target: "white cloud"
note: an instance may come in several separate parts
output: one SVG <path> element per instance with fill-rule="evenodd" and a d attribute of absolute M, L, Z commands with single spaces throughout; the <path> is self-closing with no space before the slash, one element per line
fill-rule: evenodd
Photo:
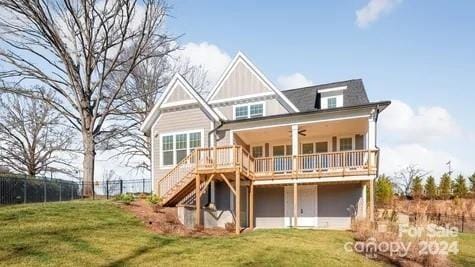
<path fill-rule="evenodd" d="M 378 20 L 383 13 L 388 13 L 398 4 L 403 0 L 370 0 L 367 5 L 356 11 L 356 24 L 361 28 L 366 28 L 369 24 Z"/>
<path fill-rule="evenodd" d="M 199 43 L 200 44 L 191 42 L 183 45 L 183 49 L 178 51 L 178 55 L 188 60 L 190 64 L 203 67 L 207 73 L 207 80 L 213 85 L 215 84 L 223 72 L 226 67 L 231 61 L 231 57 L 225 52 L 215 45 L 205 42 Z"/>
<path fill-rule="evenodd" d="M 388 145 L 381 145 L 381 173 L 384 173 L 388 175 L 392 175 L 397 171 L 407 166 L 414 164 L 418 167 L 428 171 L 436 177 L 440 177 L 442 173 L 449 171 L 446 164 L 450 159 L 452 166 L 455 167 L 458 172 L 468 172 L 469 170 L 465 168 L 466 164 L 449 152 L 437 149 L 436 147 L 422 145 L 417 143 L 408 143 L 410 144 Z"/>
<path fill-rule="evenodd" d="M 453 137 L 459 135 L 461 131 L 455 120 L 446 109 L 437 106 L 427 107 L 419 107 L 415 110 L 402 101 L 394 100 L 390 106 L 381 115 L 381 128 L 393 137 L 395 137 L 401 141 L 422 142 L 427 142 L 439 138 Z"/>
<path fill-rule="evenodd" d="M 379 122 L 380 130 L 378 135 L 380 143 L 381 153 L 381 172 L 390 175 L 404 167 L 413 164 L 430 172 L 437 177 L 448 170 L 446 163 L 451 160 L 452 166 L 456 173 L 460 172 L 466 174 L 473 172 L 473 166 L 467 159 L 467 150 L 474 149 L 475 142 L 470 141 L 470 134 L 466 133 L 462 129 L 457 123 L 451 114 L 444 108 L 435 106 L 414 108 L 403 102 L 395 99 L 390 106 L 381 114 Z"/>
<path fill-rule="evenodd" d="M 299 73 L 295 73 L 293 74 L 285 76 L 282 76 L 278 77 L 277 81 L 279 89 L 288 89 L 302 87 L 309 86 L 313 84 L 313 82 L 305 77 L 303 74 Z"/>

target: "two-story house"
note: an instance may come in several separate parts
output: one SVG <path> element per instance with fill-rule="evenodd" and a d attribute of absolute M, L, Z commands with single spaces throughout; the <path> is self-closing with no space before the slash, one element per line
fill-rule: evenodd
<path fill-rule="evenodd" d="M 361 79 L 344 81 L 282 91 L 278 90 L 244 54 L 238 53 L 209 94 L 205 98 L 199 95 L 182 76 L 176 74 L 142 125 L 142 131 L 152 139 L 152 173 L 154 192 L 162 197 L 164 206 L 177 206 L 180 219 L 187 226 L 223 227 L 228 223 L 235 224 L 237 234 L 244 228 L 281 228 L 286 227 L 349 228 L 352 218 L 374 217 L 373 182 L 378 173 L 379 155 L 376 139 L 378 114 L 389 105 L 389 101 L 369 102 Z"/>

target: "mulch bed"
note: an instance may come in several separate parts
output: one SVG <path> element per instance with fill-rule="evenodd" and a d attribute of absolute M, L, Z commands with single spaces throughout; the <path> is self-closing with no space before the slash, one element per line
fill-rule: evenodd
<path fill-rule="evenodd" d="M 129 204 L 131 205 L 119 204 L 123 209 L 135 215 L 139 219 L 152 231 L 161 234 L 166 234 L 184 236 L 223 236 L 232 235 L 232 233 L 221 228 L 203 229 L 190 229 L 185 226 L 178 220 L 176 208 L 165 207 L 156 212 L 154 212 L 151 205 L 146 200 L 140 199 Z"/>

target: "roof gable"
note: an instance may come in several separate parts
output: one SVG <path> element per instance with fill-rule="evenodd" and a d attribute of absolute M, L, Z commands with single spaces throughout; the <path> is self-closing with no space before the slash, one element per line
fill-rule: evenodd
<path fill-rule="evenodd" d="M 242 98 L 248 96 L 252 97 L 260 94 L 264 95 L 275 94 L 279 102 L 289 111 L 294 112 L 298 112 L 298 108 L 281 93 L 257 68 L 243 53 L 239 52 L 226 69 L 215 86 L 211 91 L 207 99 L 209 103 L 222 99 Z"/>
<path fill-rule="evenodd" d="M 163 93 L 159 98 L 157 102 L 144 121 L 141 127 L 141 132 L 148 132 L 159 117 L 161 108 L 178 106 L 191 104 L 198 103 L 206 114 L 208 116 L 212 119 L 216 121 L 220 120 L 219 116 L 216 113 L 206 102 L 191 86 L 180 74 L 175 74 Z"/>
<path fill-rule="evenodd" d="M 182 84 L 178 83 L 177 83 L 172 86 L 171 92 L 168 95 L 163 101 L 163 105 L 176 105 L 185 101 L 190 102 L 198 102 L 188 90 L 186 90 Z"/>

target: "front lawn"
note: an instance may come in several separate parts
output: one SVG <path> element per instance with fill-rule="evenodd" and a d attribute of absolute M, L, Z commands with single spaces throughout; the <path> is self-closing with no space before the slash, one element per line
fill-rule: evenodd
<path fill-rule="evenodd" d="M 379 265 L 357 254 L 345 252 L 342 244 L 351 240 L 350 233 L 337 231 L 293 230 L 262 230 L 231 237 L 180 237 L 159 235 L 149 231 L 142 223 L 113 204 L 105 201 L 76 201 L 72 202 L 24 205 L 0 207 L 0 265 L 9 265 L 36 266 L 40 265 L 67 266 L 114 266 L 127 265 L 131 266 L 182 265 L 190 266 L 203 265 L 284 265 L 333 266 L 337 265 L 368 266 Z"/>

